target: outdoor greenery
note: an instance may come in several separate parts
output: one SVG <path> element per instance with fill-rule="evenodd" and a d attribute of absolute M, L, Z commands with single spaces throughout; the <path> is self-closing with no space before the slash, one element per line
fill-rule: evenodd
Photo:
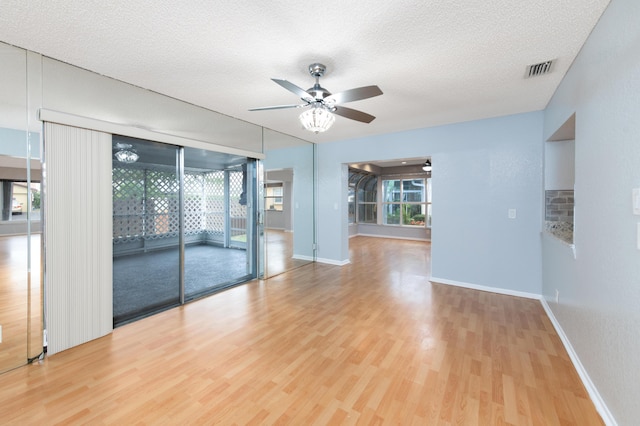
<path fill-rule="evenodd" d="M 34 191 L 32 192 L 33 194 L 32 209 L 35 210 L 36 210 L 40 209 L 41 205 L 41 196 L 40 191 Z"/>
<path fill-rule="evenodd" d="M 417 214 L 412 217 L 411 222 L 410 224 L 415 225 L 424 225 L 425 223 L 425 215 L 423 214 Z"/>

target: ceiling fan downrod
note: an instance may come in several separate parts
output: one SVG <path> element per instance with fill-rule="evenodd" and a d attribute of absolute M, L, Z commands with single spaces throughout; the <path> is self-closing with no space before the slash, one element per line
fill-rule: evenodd
<path fill-rule="evenodd" d="M 315 78 L 315 83 L 313 87 L 307 90 L 307 94 L 308 93 L 315 98 L 318 103 L 332 94 L 329 91 L 321 86 L 319 82 L 320 77 L 324 76 L 326 70 L 326 66 L 322 64 L 318 63 L 314 63 L 309 65 L 308 69 L 310 74 Z"/>

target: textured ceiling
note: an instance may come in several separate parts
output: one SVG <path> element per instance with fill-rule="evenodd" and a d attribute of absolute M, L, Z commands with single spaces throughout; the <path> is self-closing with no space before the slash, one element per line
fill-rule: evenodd
<path fill-rule="evenodd" d="M 102 0 L 3 0 L 0 4 L 0 41 L 22 47 L 126 82 L 314 142 L 333 141 L 543 109 L 610 0 L 476 0 L 454 1 L 365 0 L 306 2 L 291 0 L 193 0 L 186 2 L 159 0 L 106 1 Z M 305 89 L 314 85 L 306 67 L 312 62 L 323 62 L 329 69 L 320 84 L 334 93 L 356 87 L 377 84 L 384 95 L 344 105 L 378 117 L 369 125 L 338 117 L 330 131 L 318 135 L 302 130 L 297 118 L 301 109 L 248 112 L 249 107 L 298 103 L 297 97 L 271 81 L 270 77 L 286 79 Z M 551 59 L 557 60 L 550 74 L 525 80 L 526 66 Z"/>

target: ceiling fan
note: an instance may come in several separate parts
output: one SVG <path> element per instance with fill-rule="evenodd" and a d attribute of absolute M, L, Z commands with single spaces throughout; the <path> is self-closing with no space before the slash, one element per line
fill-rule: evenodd
<path fill-rule="evenodd" d="M 353 109 L 341 106 L 341 104 L 370 98 L 383 94 L 379 87 L 374 85 L 356 88 L 333 94 L 319 84 L 319 79 L 325 74 L 326 68 L 324 64 L 314 63 L 308 66 L 309 72 L 315 79 L 314 86 L 306 90 L 286 80 L 271 78 L 274 82 L 298 96 L 304 102 L 300 104 L 281 105 L 253 108 L 248 111 L 254 111 L 278 109 L 312 107 L 300 115 L 300 120 L 306 129 L 316 133 L 326 131 L 333 123 L 335 119 L 334 114 L 350 119 L 365 123 L 369 123 L 376 118 L 372 115 Z"/>

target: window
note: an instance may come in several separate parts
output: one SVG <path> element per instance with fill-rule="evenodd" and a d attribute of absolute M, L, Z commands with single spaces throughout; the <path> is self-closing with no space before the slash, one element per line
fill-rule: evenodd
<path fill-rule="evenodd" d="M 427 194 L 427 211 L 426 224 L 427 228 L 431 228 L 432 224 L 431 222 L 432 214 L 432 188 L 431 184 L 432 180 L 430 177 L 426 179 L 426 183 L 427 187 L 426 186 Z"/>
<path fill-rule="evenodd" d="M 265 202 L 267 210 L 283 211 L 283 183 L 271 183 L 266 185 L 265 198 Z"/>
<path fill-rule="evenodd" d="M 431 205 L 427 201 L 426 182 L 424 178 L 417 178 L 413 179 L 391 179 L 382 181 L 383 203 L 382 201 L 383 219 L 383 224 L 388 225 L 413 226 L 425 226 L 428 212 L 427 207 Z"/>
<path fill-rule="evenodd" d="M 11 220 L 26 220 L 29 207 L 29 200 L 31 203 L 31 220 L 39 220 L 40 216 L 40 184 L 32 181 L 30 185 L 25 181 L 10 181 L 6 180 L 0 187 L 0 202 L 3 206 L 3 212 L 0 220 L 8 221 Z M 5 205 L 5 196 L 7 205 Z"/>
<path fill-rule="evenodd" d="M 363 178 L 358 186 L 357 194 L 358 208 L 358 222 L 363 223 L 370 223 L 375 224 L 377 221 L 377 186 L 378 180 L 376 176 L 370 175 Z"/>
<path fill-rule="evenodd" d="M 348 205 L 349 209 L 349 223 L 377 223 L 377 187 L 378 179 L 375 175 L 365 172 L 353 169 L 349 169 Z"/>
<path fill-rule="evenodd" d="M 355 214 L 356 206 L 355 195 L 358 182 L 362 178 L 362 174 L 358 171 L 353 169 L 349 169 L 348 188 L 347 187 L 348 193 L 347 199 L 348 205 L 348 223 L 352 224 L 356 222 L 356 212 Z"/>

